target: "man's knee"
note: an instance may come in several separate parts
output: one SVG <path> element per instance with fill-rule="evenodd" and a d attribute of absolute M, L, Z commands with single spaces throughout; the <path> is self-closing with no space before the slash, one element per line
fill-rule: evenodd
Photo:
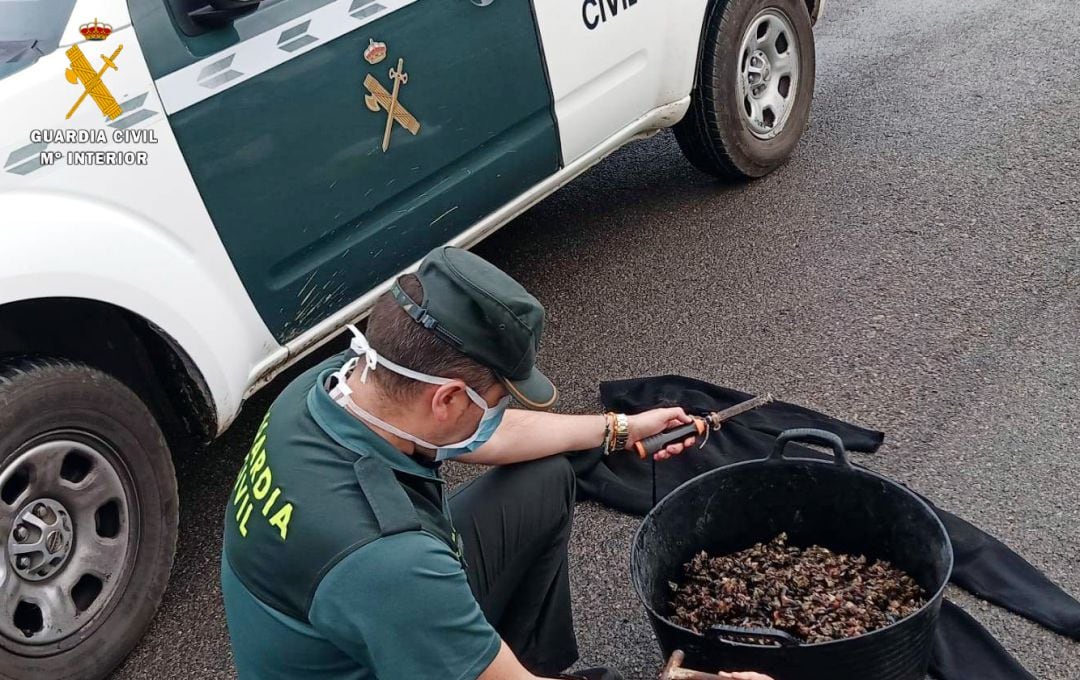
<path fill-rule="evenodd" d="M 560 525 L 567 524 L 572 520 L 576 493 L 576 478 L 571 464 L 565 456 L 555 455 L 532 461 L 505 466 L 498 470 L 502 475 L 503 492 L 520 500 L 525 500 L 544 515 L 550 517 L 557 515 Z"/>
<path fill-rule="evenodd" d="M 568 511 L 572 514 L 576 496 L 576 477 L 572 466 L 567 457 L 563 455 L 545 457 L 535 462 L 539 468 L 537 472 L 538 481 L 544 485 L 546 492 L 553 494 L 553 496 L 565 499 Z"/>

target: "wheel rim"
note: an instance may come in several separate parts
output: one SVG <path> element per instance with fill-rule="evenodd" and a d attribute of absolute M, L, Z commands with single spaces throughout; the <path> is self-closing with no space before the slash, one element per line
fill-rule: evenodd
<path fill-rule="evenodd" d="M 134 556 L 135 533 L 131 523 L 136 511 L 130 476 L 112 449 L 98 439 L 78 433 L 66 433 L 27 445 L 0 473 L 0 577 L 0 636 L 24 649 L 47 645 L 56 652 L 56 645 L 100 619 L 98 615 L 112 603 L 120 585 L 126 583 Z"/>
<path fill-rule="evenodd" d="M 799 57 L 795 31 L 789 18 L 778 9 L 765 9 L 750 22 L 741 44 L 738 78 L 739 107 L 745 124 L 756 137 L 769 140 L 781 133 L 791 113 L 798 92 L 799 76 Z"/>

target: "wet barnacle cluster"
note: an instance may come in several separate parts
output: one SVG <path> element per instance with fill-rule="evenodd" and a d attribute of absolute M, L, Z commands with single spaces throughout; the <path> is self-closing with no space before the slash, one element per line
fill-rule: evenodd
<path fill-rule="evenodd" d="M 807 644 L 853 637 L 885 627 L 917 612 L 926 602 L 925 594 L 913 579 L 887 562 L 833 552 L 820 546 L 801 548 L 789 545 L 787 534 L 781 534 L 768 543 L 760 543 L 735 554 L 712 556 L 701 552 L 685 565 L 684 581 L 680 584 L 672 583 L 671 621 L 701 634 L 714 625 L 773 628 L 786 632 Z"/>

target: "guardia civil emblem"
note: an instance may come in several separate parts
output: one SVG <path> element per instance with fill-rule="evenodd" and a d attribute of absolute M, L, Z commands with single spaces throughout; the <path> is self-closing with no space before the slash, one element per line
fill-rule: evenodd
<path fill-rule="evenodd" d="M 401 88 L 408 83 L 409 79 L 408 73 L 404 71 L 404 61 L 400 57 L 396 66 L 389 69 L 389 77 L 392 82 L 392 92 L 387 90 L 376 77 L 369 73 L 365 79 L 364 84 L 369 93 L 365 97 L 365 104 L 369 110 L 376 113 L 385 110 L 387 114 L 387 118 L 382 145 L 382 149 L 384 153 L 388 150 L 395 122 L 415 136 L 419 133 L 421 126 L 419 122 L 405 107 L 399 100 Z"/>
<path fill-rule="evenodd" d="M 102 79 L 108 69 L 118 70 L 116 60 L 123 48 L 122 44 L 116 47 L 110 56 L 100 55 L 104 65 L 99 69 L 95 69 L 78 44 L 71 46 L 66 52 L 70 65 L 65 72 L 66 81 L 74 85 L 82 85 L 83 91 L 65 117 L 69 120 L 88 95 L 93 100 L 103 114 L 110 120 L 117 118 L 121 113 L 121 108 Z M 96 42 L 103 41 L 112 33 L 112 27 L 108 24 L 100 22 L 95 18 L 92 23 L 83 24 L 79 29 L 86 40 Z"/>

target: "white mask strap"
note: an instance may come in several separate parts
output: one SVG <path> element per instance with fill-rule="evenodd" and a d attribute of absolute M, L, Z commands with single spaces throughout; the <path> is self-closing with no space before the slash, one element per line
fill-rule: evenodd
<path fill-rule="evenodd" d="M 344 405 L 345 401 L 350 401 L 353 391 L 347 383 L 347 378 L 358 362 L 358 358 L 353 357 L 346 362 L 339 370 L 332 374 L 330 380 L 336 383 L 334 389 L 339 396 L 334 398 L 339 405 Z"/>
<path fill-rule="evenodd" d="M 353 338 L 350 343 L 350 349 L 365 359 L 365 366 L 360 378 L 362 383 L 366 383 L 368 372 L 376 370 L 380 363 L 390 370 L 403 376 L 422 382 L 440 385 L 451 383 L 451 379 L 421 373 L 397 364 L 386 358 L 379 356 L 376 350 L 372 348 L 366 338 L 352 323 L 346 326 L 352 332 Z M 465 384 L 465 390 L 472 401 L 486 411 L 490 408 L 485 400 L 474 390 L 469 386 Z M 352 359 L 336 375 L 342 383 L 357 363 L 357 359 Z M 352 391 L 346 387 L 346 397 Z"/>
<path fill-rule="evenodd" d="M 340 388 L 344 384 L 340 382 L 330 392 L 330 396 L 335 402 L 361 419 L 369 422 L 395 435 L 429 450 L 437 450 L 439 446 L 404 431 L 372 414 L 359 406 Z"/>
<path fill-rule="evenodd" d="M 379 357 L 376 351 L 371 347 L 366 338 L 352 323 L 346 326 L 352 332 L 353 337 L 350 343 L 350 349 L 359 356 L 365 357 L 365 365 L 360 379 L 362 383 L 366 383 L 368 372 L 376 369 L 379 361 Z M 390 361 L 383 359 L 384 363 L 390 365 Z"/>
<path fill-rule="evenodd" d="M 354 335 L 349 347 L 359 356 L 350 359 L 330 377 L 336 383 L 328 395 L 339 405 L 357 417 L 424 448 L 434 450 L 446 450 L 466 447 L 477 439 L 484 431 L 485 424 L 490 421 L 500 419 L 510 400 L 509 394 L 502 398 L 496 406 L 492 407 L 472 388 L 465 384 L 466 393 L 473 402 L 482 409 L 483 415 L 474 433 L 465 440 L 452 444 L 436 445 L 402 430 L 372 414 L 355 403 L 352 398 L 353 390 L 349 387 L 347 379 L 363 357 L 365 364 L 360 382 L 366 382 L 368 372 L 376 369 L 380 362 L 388 370 L 419 381 L 440 385 L 451 383 L 451 379 L 420 373 L 399 365 L 377 354 L 360 331 L 352 324 L 346 326 Z"/>

